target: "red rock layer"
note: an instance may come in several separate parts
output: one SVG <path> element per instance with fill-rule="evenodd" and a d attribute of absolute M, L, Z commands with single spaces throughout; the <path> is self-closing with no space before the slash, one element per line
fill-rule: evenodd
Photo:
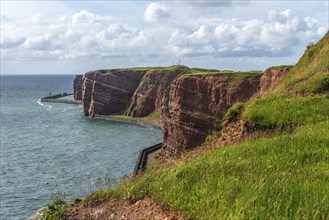
<path fill-rule="evenodd" d="M 83 79 L 83 75 L 76 75 L 75 79 L 74 80 L 73 88 L 74 94 L 74 99 L 77 100 L 82 100 L 82 91 Z"/>
<path fill-rule="evenodd" d="M 227 110 L 236 102 L 244 102 L 250 99 L 258 91 L 259 87 L 260 76 L 245 76 L 235 77 L 231 74 L 215 74 L 217 75 L 199 76 L 182 76 L 173 82 L 169 90 L 166 94 L 161 115 L 164 136 L 163 141 L 164 150 L 169 157 L 178 155 L 185 150 L 198 146 L 204 142 L 205 138 L 215 130 L 221 130 L 221 121 Z"/>
<path fill-rule="evenodd" d="M 108 115 L 122 111 L 128 105 L 131 98 L 139 84 L 146 71 L 140 70 L 110 70 L 104 74 L 100 71 L 95 71 L 87 72 L 84 79 L 83 86 L 82 103 L 83 101 L 84 114 L 87 116 L 104 115 Z"/>
<path fill-rule="evenodd" d="M 190 71 L 188 67 L 182 66 L 177 68 L 174 70 L 151 70 L 147 72 L 144 76 L 140 85 L 135 92 L 132 98 L 131 103 L 125 114 L 125 115 L 135 117 L 141 117 L 146 116 L 158 109 L 162 107 L 164 94 L 166 90 L 172 82 L 175 79 L 179 76 L 184 73 L 188 73 Z"/>
<path fill-rule="evenodd" d="M 268 68 L 264 73 L 261 78 L 260 83 L 260 89 L 258 94 L 257 95 L 258 97 L 262 97 L 266 95 L 275 89 L 280 83 L 283 79 L 284 76 L 289 72 L 290 68 L 288 67 L 278 67 L 274 68 Z"/>

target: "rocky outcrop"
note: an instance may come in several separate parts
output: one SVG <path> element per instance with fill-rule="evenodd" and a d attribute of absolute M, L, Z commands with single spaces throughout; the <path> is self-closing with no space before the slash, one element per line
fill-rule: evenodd
<path fill-rule="evenodd" d="M 83 79 L 83 75 L 76 75 L 76 77 L 74 79 L 73 90 L 74 88 L 74 99 L 77 100 L 82 100 L 82 91 Z"/>
<path fill-rule="evenodd" d="M 43 219 L 45 215 L 49 210 L 47 206 L 40 208 L 35 214 L 28 218 L 30 219 L 27 220 L 38 220 Z"/>
<path fill-rule="evenodd" d="M 162 107 L 163 99 L 165 91 L 172 82 L 175 79 L 182 74 L 191 72 L 189 68 L 185 66 L 178 66 L 172 69 L 166 68 L 158 70 L 156 69 L 148 71 L 144 76 L 139 86 L 135 92 L 132 98 L 130 105 L 125 114 L 125 115 L 135 117 L 143 117 L 148 115 L 158 109 Z"/>
<path fill-rule="evenodd" d="M 283 79 L 283 78 L 289 71 L 291 67 L 285 66 L 287 67 L 272 67 L 267 69 L 262 76 L 260 82 L 260 89 L 256 96 L 258 97 L 262 97 L 268 94 L 276 88 L 280 83 Z"/>
<path fill-rule="evenodd" d="M 164 136 L 163 141 L 163 148 L 168 157 L 176 156 L 188 149 L 198 146 L 204 142 L 205 138 L 215 130 L 221 130 L 221 121 L 226 111 L 236 102 L 245 102 L 255 95 L 259 89 L 260 75 L 246 75 L 235 73 L 229 74 L 220 74 L 192 76 L 181 76 L 173 82 L 166 94 L 164 99 L 164 103 L 161 115 Z"/>
<path fill-rule="evenodd" d="M 114 69 L 106 71 L 95 71 L 87 72 L 84 79 L 83 84 L 83 90 L 82 99 L 85 116 L 106 115 L 110 115 L 124 110 L 130 102 L 131 98 L 139 84 L 146 71 L 145 70 L 123 69 L 117 70 Z"/>

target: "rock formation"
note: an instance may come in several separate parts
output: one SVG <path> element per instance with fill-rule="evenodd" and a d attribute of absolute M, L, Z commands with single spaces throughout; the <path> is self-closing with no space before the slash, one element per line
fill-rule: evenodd
<path fill-rule="evenodd" d="M 130 102 L 131 98 L 139 84 L 146 71 L 142 70 L 124 69 L 117 70 L 113 69 L 106 72 L 102 71 L 95 71 L 87 72 L 84 79 L 83 86 L 83 91 L 82 98 L 84 113 L 86 116 L 105 115 L 110 115 L 122 111 Z"/>
<path fill-rule="evenodd" d="M 144 76 L 139 86 L 135 92 L 132 98 L 131 103 L 125 114 L 125 115 L 129 116 L 138 117 L 143 117 L 148 115 L 158 109 L 162 108 L 163 99 L 165 91 L 169 86 L 172 82 L 175 79 L 182 74 L 191 72 L 189 68 L 185 66 L 179 66 L 171 70 L 166 68 L 161 70 L 149 70 Z"/>
<path fill-rule="evenodd" d="M 134 117 L 142 117 L 148 115 L 156 110 L 161 109 L 161 119 L 163 131 L 163 143 L 164 149 L 168 156 L 176 156 L 187 149 L 190 149 L 199 145 L 204 142 L 205 138 L 215 130 L 220 130 L 222 119 L 228 109 L 236 102 L 244 102 L 248 100 L 259 91 L 260 79 L 260 74 L 234 72 L 236 73 L 211 72 L 211 74 L 202 72 L 200 74 L 185 66 L 175 66 L 165 68 L 161 67 L 147 68 L 102 70 L 87 72 L 83 79 L 82 92 L 82 99 L 85 116 L 108 115 L 118 113 Z M 277 73 L 278 77 L 274 79 L 272 83 L 268 85 L 264 82 L 261 90 L 262 94 L 267 92 L 266 87 L 270 87 L 275 85 L 283 73 L 269 70 L 269 75 L 273 75 Z M 78 76 L 75 81 L 75 87 L 78 91 L 78 81 L 83 78 Z"/>
<path fill-rule="evenodd" d="M 187 149 L 190 149 L 199 145 L 204 142 L 205 138 L 215 130 L 221 130 L 221 121 L 227 110 L 236 102 L 244 102 L 248 100 L 258 91 L 259 87 L 260 75 L 245 75 L 237 73 L 229 73 L 227 74 L 221 74 L 193 76 L 182 76 L 173 82 L 169 90 L 166 94 L 161 115 L 164 136 L 163 141 L 164 149 L 168 156 L 176 156 Z"/>
<path fill-rule="evenodd" d="M 83 79 L 83 75 L 76 75 L 76 77 L 75 77 L 73 86 L 74 92 L 74 99 L 77 100 L 82 100 L 82 91 Z"/>
<path fill-rule="evenodd" d="M 285 75 L 289 72 L 290 68 L 291 67 L 273 67 L 269 68 L 265 71 L 260 80 L 260 89 L 257 95 L 255 96 L 260 97 L 262 97 L 268 94 L 269 92 L 274 90 L 279 84 L 282 80 Z"/>

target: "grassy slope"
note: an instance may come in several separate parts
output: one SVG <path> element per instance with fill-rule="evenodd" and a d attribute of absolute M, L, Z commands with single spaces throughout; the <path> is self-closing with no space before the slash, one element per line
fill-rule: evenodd
<path fill-rule="evenodd" d="M 281 84 L 274 92 L 277 93 L 321 93 L 325 92 L 329 95 L 329 31 L 317 44 L 313 45 L 309 45 L 307 49 L 304 54 L 296 65 L 290 71 L 286 76 Z"/>
<path fill-rule="evenodd" d="M 150 170 L 148 174 L 129 184 L 121 186 L 116 192 L 130 199 L 138 199 L 147 195 L 151 196 L 159 202 L 183 213 L 187 216 L 196 219 L 226 219 L 230 218 L 239 219 L 249 219 L 253 218 L 260 219 L 280 219 L 284 218 L 293 219 L 327 219 L 329 215 L 329 162 L 329 122 L 324 122 L 299 128 L 293 135 L 287 135 L 238 144 L 225 148 L 216 150 L 196 159 L 191 162 L 187 162 L 175 167 L 164 168 L 159 170 Z"/>
<path fill-rule="evenodd" d="M 294 127 L 311 123 L 316 123 L 322 121 L 329 120 L 329 99 L 322 96 L 308 97 L 293 97 L 273 96 L 269 96 L 264 98 L 252 100 L 245 105 L 245 110 L 242 115 L 243 120 L 251 125 L 256 127 L 263 128 L 289 129 Z"/>
<path fill-rule="evenodd" d="M 123 196 L 128 199 L 134 200 L 147 196 L 151 196 L 159 202 L 175 210 L 179 210 L 187 216 L 196 219 L 225 219 L 230 218 L 239 219 L 243 218 L 248 219 L 329 219 L 329 135 L 329 100 L 324 96 L 306 97 L 290 97 L 281 95 L 304 92 L 311 93 L 317 93 L 324 92 L 327 87 L 328 70 L 326 66 L 328 62 L 327 54 L 329 42 L 328 43 L 328 33 L 318 44 L 309 48 L 299 62 L 291 71 L 284 80 L 282 85 L 275 91 L 276 95 L 250 101 L 237 112 L 242 112 L 241 117 L 250 124 L 256 127 L 282 129 L 294 129 L 294 133 L 287 133 L 276 137 L 244 142 L 210 152 L 199 158 L 191 159 L 176 166 L 166 167 L 159 169 L 150 169 L 149 172 L 127 184 L 123 185 L 113 193 Z"/>

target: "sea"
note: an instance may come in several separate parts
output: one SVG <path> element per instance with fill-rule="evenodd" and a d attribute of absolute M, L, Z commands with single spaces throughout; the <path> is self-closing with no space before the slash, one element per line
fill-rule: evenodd
<path fill-rule="evenodd" d="M 39 99 L 50 94 L 69 93 L 73 92 L 73 83 L 74 75 L 1 75 L 0 138 L 0 159 L 1 163 L 0 194 L 0 219 L 27 219 L 40 208 L 51 202 L 56 197 L 64 198 L 69 201 L 75 198 L 82 198 L 90 192 L 110 186 L 104 183 L 112 182 L 132 173 L 140 150 L 144 148 L 161 142 L 162 134 L 160 130 L 127 123 L 122 123 L 101 119 L 85 117 L 81 105 L 54 103 L 43 103 Z"/>

